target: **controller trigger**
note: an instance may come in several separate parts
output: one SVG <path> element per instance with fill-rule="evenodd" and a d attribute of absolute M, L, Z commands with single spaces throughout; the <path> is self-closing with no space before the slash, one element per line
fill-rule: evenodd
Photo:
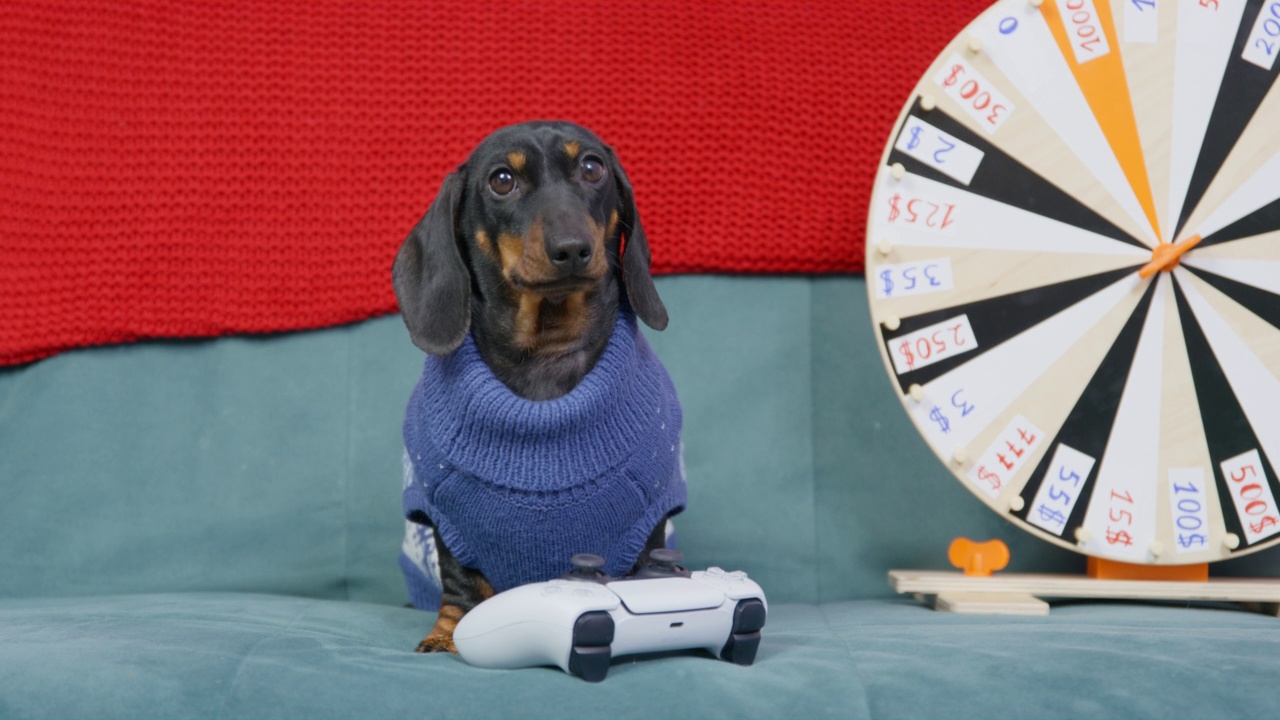
<path fill-rule="evenodd" d="M 740 601 L 734 611 L 733 623 L 730 637 L 720 654 L 722 659 L 744 666 L 751 665 L 754 661 L 761 638 L 760 630 L 764 627 L 767 615 L 764 604 L 758 599 L 751 598 Z"/>
<path fill-rule="evenodd" d="M 569 660 L 569 672 L 578 676 L 589 682 L 599 682 L 604 680 L 607 675 L 612 656 L 611 647 L 614 638 L 615 622 L 608 612 L 591 612 L 583 614 L 576 622 L 572 634 L 572 647 Z"/>

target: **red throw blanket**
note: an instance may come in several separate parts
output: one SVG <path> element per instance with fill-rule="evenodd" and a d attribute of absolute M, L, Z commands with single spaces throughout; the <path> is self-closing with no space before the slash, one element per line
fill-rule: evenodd
<path fill-rule="evenodd" d="M 428 206 L 441 180 L 488 131 L 532 118 L 570 119 L 590 127 L 616 148 L 633 182 L 659 273 L 820 273 L 860 271 L 866 208 L 875 166 L 906 95 L 935 55 L 984 5 L 966 0 L 685 2 L 630 0 L 487 2 L 12 2 L 0 14 L 0 365 L 29 362 L 72 347 L 137 339 L 315 328 L 395 311 L 389 268 L 400 241 Z"/>

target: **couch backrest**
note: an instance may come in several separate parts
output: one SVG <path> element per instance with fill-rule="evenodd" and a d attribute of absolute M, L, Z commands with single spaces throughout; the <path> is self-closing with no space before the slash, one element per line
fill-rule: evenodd
<path fill-rule="evenodd" d="M 401 603 L 405 598 L 395 558 L 400 543 L 401 417 L 423 359 L 396 316 L 321 331 L 188 342 L 153 342 L 70 352 L 27 366 L 0 371 L 0 597 L 201 590 L 259 591 Z M 647 334 L 675 381 L 683 403 L 690 506 L 676 525 L 689 565 L 746 568 L 776 601 L 813 601 L 889 595 L 884 572 L 891 567 L 946 568 L 946 546 L 955 535 L 1005 538 L 1013 550 L 1013 570 L 1079 571 L 1080 557 L 1036 540 L 990 513 L 946 472 L 911 426 L 886 376 L 869 322 L 862 278 L 687 277 L 659 279 L 673 321 L 666 332 Z"/>

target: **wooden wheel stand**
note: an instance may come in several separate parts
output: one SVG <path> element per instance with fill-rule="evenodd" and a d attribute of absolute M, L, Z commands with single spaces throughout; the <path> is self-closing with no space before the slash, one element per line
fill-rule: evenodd
<path fill-rule="evenodd" d="M 900 593 L 910 593 L 937 610 L 966 614 L 1007 615 L 1049 615 L 1049 604 L 1041 598 L 1072 599 L 1107 599 L 1235 602 L 1269 615 L 1280 615 L 1280 581 L 1268 578 L 1208 578 L 1208 563 L 1179 566 L 1153 566 L 1122 563 L 1089 557 L 1087 575 L 1009 573 L 997 575 L 992 574 L 1008 565 L 1008 547 L 998 539 L 979 544 L 960 537 L 952 543 L 949 554 L 952 563 L 964 572 L 941 571 L 891 570 L 888 575 L 891 588 Z"/>

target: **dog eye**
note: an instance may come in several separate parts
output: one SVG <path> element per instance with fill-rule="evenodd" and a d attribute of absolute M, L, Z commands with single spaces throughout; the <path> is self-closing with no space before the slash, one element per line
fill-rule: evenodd
<path fill-rule="evenodd" d="M 604 175 L 604 167 L 602 161 L 593 156 L 588 156 L 581 162 L 581 171 L 583 180 L 589 183 L 595 183 L 600 181 Z"/>
<path fill-rule="evenodd" d="M 508 170 L 504 168 L 493 171 L 489 178 L 489 186 L 492 192 L 500 196 L 504 196 L 509 194 L 515 189 L 516 183 L 514 175 Z"/>

